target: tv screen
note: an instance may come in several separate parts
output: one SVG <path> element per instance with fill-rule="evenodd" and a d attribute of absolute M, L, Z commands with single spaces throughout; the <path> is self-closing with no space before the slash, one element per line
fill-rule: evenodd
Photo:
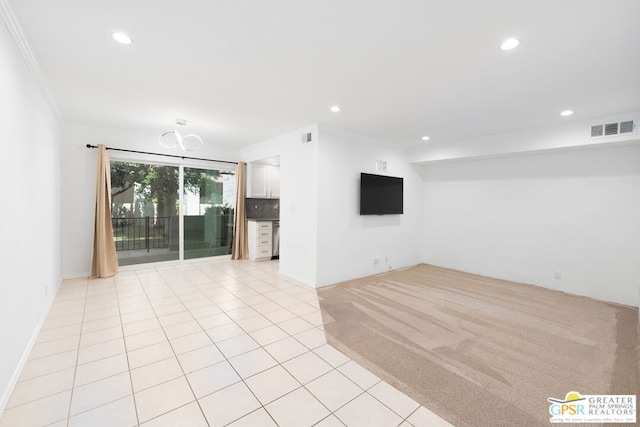
<path fill-rule="evenodd" d="M 361 173 L 360 192 L 360 215 L 403 214 L 403 178 Z"/>

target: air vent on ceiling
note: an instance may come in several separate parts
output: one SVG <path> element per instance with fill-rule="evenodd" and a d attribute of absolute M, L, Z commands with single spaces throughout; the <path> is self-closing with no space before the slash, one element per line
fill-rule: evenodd
<path fill-rule="evenodd" d="M 312 133 L 310 132 L 306 133 L 305 133 L 302 135 L 301 142 L 304 144 L 312 142 Z"/>
<path fill-rule="evenodd" d="M 628 134 L 632 134 L 636 133 L 637 125 L 634 120 L 626 120 L 628 121 L 615 122 L 603 124 L 595 125 L 591 125 L 591 137 L 602 137 Z"/>
<path fill-rule="evenodd" d="M 604 125 L 605 130 L 604 132 L 605 136 L 617 135 L 618 133 L 619 123 L 615 122 L 617 123 L 609 123 Z"/>
<path fill-rule="evenodd" d="M 635 129 L 636 125 L 635 125 L 634 121 L 631 120 L 629 121 L 620 122 L 619 127 L 619 132 L 620 134 L 633 133 Z"/>
<path fill-rule="evenodd" d="M 591 127 L 591 137 L 596 137 L 603 136 L 604 132 L 603 128 L 605 127 L 602 125 L 595 125 Z"/>

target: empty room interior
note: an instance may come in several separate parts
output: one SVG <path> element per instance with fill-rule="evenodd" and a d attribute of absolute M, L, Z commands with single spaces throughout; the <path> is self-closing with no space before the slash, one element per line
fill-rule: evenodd
<path fill-rule="evenodd" d="M 473 1 L 247 1 L 125 2 L 0 0 L 0 108 L 1 162 L 0 426 L 536 426 L 552 422 L 635 423 L 640 371 L 640 77 L 640 2 L 634 0 L 541 2 Z"/>

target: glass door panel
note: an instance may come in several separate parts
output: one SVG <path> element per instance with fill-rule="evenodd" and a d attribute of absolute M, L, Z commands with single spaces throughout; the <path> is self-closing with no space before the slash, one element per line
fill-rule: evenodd
<path fill-rule="evenodd" d="M 230 254 L 233 235 L 233 227 L 234 215 L 233 208 L 235 200 L 235 177 L 232 172 L 184 167 L 183 217 L 184 223 L 184 259 L 189 259 Z"/>
<path fill-rule="evenodd" d="M 111 182 L 112 198 L 111 202 L 113 231 L 119 265 L 127 265 L 179 259 L 179 244 L 180 240 L 178 208 L 179 200 L 179 167 L 173 166 L 111 161 Z"/>

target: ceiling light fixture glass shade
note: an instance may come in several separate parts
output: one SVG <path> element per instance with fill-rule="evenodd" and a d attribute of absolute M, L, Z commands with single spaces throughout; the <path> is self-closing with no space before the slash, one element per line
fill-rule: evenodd
<path fill-rule="evenodd" d="M 190 134 L 182 136 L 180 132 L 176 130 L 172 130 L 163 133 L 159 138 L 160 145 L 166 148 L 174 148 L 179 145 L 183 151 L 193 151 L 197 150 L 202 147 L 203 143 L 202 138 L 194 134 Z"/>
<path fill-rule="evenodd" d="M 160 136 L 159 141 L 160 145 L 166 148 L 175 148 L 182 140 L 182 136 L 178 131 L 172 130 L 174 131 L 169 131 L 165 132 Z"/>
<path fill-rule="evenodd" d="M 203 143 L 202 138 L 197 135 L 193 134 L 188 134 L 183 137 L 180 144 L 181 148 L 185 151 L 195 151 L 202 147 Z"/>

